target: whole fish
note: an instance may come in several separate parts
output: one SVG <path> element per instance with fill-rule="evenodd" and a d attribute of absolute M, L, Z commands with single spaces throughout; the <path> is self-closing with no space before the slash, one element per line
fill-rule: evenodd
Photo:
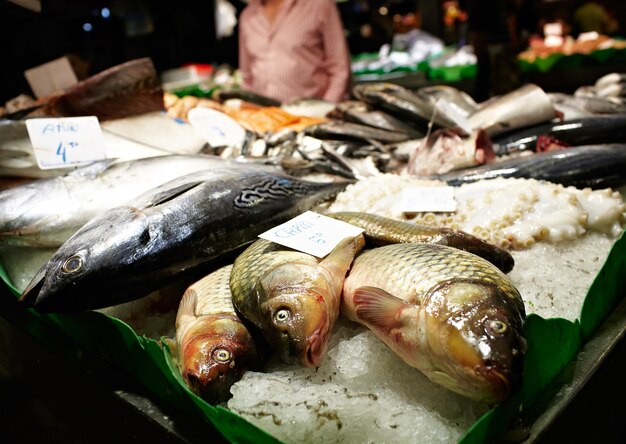
<path fill-rule="evenodd" d="M 569 186 L 599 188 L 615 187 L 626 183 L 626 144 L 609 144 L 605 145 L 589 145 L 574 147 L 563 150 L 549 151 L 497 162 L 476 167 L 454 171 L 434 177 L 447 182 L 451 185 L 458 185 L 484 179 L 502 177 L 533 178 L 539 180 L 544 180 Z"/>
<path fill-rule="evenodd" d="M 228 400 L 230 387 L 242 377 L 245 370 L 258 370 L 262 362 L 261 354 L 253 338 L 234 310 L 229 282 L 233 264 L 218 269 L 190 286 L 185 292 L 180 303 L 176 319 L 176 352 L 177 362 L 183 378 L 193 391 L 207 401 L 214 404 Z"/>
<path fill-rule="evenodd" d="M 581 117 L 587 117 L 599 114 L 622 114 L 626 113 L 626 104 L 619 102 L 615 102 L 607 98 L 595 97 L 579 97 L 572 95 L 557 93 L 548 94 L 558 112 L 564 115 L 564 120 L 568 120 Z"/>
<path fill-rule="evenodd" d="M 520 384 L 526 343 L 522 336 L 525 313 L 524 305 L 519 293 L 508 278 L 490 263 L 475 255 L 450 247 L 431 244 L 394 244 L 365 251 L 356 258 L 344 283 L 342 306 L 342 315 L 367 327 L 409 365 L 418 369 L 433 382 L 469 398 L 488 403 L 502 403 Z"/>
<path fill-rule="evenodd" d="M 347 183 L 315 183 L 257 169 L 241 168 L 215 168 L 181 177 L 145 193 L 127 204 L 115 207 L 90 220 L 59 248 L 53 256 L 38 272 L 19 298 L 41 312 L 57 312 L 101 308 L 140 298 L 161 287 L 183 273 L 198 271 L 199 267 L 212 259 L 241 247 L 254 240 L 257 235 L 309 209 L 334 195 L 345 187 Z"/>
<path fill-rule="evenodd" d="M 372 84 L 364 84 L 356 85 L 353 89 L 353 93 L 358 99 L 371 105 L 376 108 L 382 109 L 412 125 L 416 125 L 418 128 L 425 129 L 428 123 L 433 120 L 434 124 L 440 127 L 447 127 L 454 126 L 454 122 L 441 113 L 435 112 L 435 108 L 432 102 L 421 97 L 410 90 L 401 86 L 389 83 L 376 83 Z"/>
<path fill-rule="evenodd" d="M 333 120 L 306 127 L 303 133 L 316 138 L 338 140 L 362 140 L 367 141 L 374 140 L 385 144 L 402 142 L 410 138 L 407 134 L 389 131 L 355 123 L 336 120 Z"/>
<path fill-rule="evenodd" d="M 90 219 L 113 207 L 120 205 L 153 188 L 183 175 L 198 171 L 235 164 L 215 156 L 201 155 L 194 156 L 166 155 L 121 162 L 111 159 L 80 167 L 62 176 L 35 181 L 7 190 L 0 192 L 0 244 L 40 247 L 58 247 Z"/>
<path fill-rule="evenodd" d="M 61 95 L 52 97 L 43 108 L 46 115 L 57 116 L 78 116 L 95 115 L 101 121 L 137 115 L 154 111 L 164 110 L 163 94 L 160 79 L 150 58 L 139 58 L 111 67 L 78 83 Z"/>
<path fill-rule="evenodd" d="M 397 132 L 407 134 L 409 138 L 414 139 L 424 137 L 424 133 L 410 126 L 399 119 L 383 111 L 372 109 L 365 103 L 357 101 L 345 101 L 337 105 L 332 116 L 346 121 L 369 126 L 383 130 Z"/>
<path fill-rule="evenodd" d="M 527 84 L 515 90 L 483 105 L 468 117 L 467 122 L 472 129 L 483 129 L 488 135 L 492 137 L 505 132 L 540 123 L 549 121 L 557 117 L 557 112 L 549 96 L 539 87 L 533 84 Z"/>
<path fill-rule="evenodd" d="M 571 146 L 612 143 L 626 143 L 626 115 L 605 115 L 568 120 L 561 122 L 552 122 L 527 128 L 504 135 L 494 139 L 493 149 L 498 156 L 524 150 L 542 151 L 537 143 L 543 138 L 556 139 L 556 143 L 561 142 Z"/>
<path fill-rule="evenodd" d="M 466 118 L 477 110 L 478 106 L 471 96 L 464 92 L 456 88 L 445 85 L 434 85 L 420 88 L 416 92 L 416 94 L 424 99 L 435 103 L 441 100 L 447 103 L 459 115 Z"/>
<path fill-rule="evenodd" d="M 235 260 L 231 277 L 231 288 L 234 306 L 240 314 L 257 327 L 283 362 L 300 364 L 309 367 L 317 367 L 321 361 L 328 344 L 329 336 L 339 313 L 341 290 L 346 273 L 355 256 L 361 249 L 364 243 L 363 235 L 344 239 L 331 253 L 321 260 L 311 255 L 299 252 L 262 239 L 255 242 Z"/>
<path fill-rule="evenodd" d="M 437 228 L 401 221 L 367 213 L 353 212 L 338 212 L 328 214 L 328 216 L 365 229 L 365 237 L 369 244 L 378 246 L 395 243 L 425 243 L 445 245 L 473 253 L 489 261 L 505 273 L 511 272 L 514 265 L 514 259 L 509 252 L 497 246 L 488 243 L 468 233 L 447 228 Z"/>

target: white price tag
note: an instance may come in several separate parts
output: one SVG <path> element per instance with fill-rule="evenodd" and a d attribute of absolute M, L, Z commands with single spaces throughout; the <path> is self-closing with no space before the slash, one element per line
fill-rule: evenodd
<path fill-rule="evenodd" d="M 454 197 L 454 188 L 447 186 L 434 186 L 432 187 L 412 187 L 403 189 L 400 195 L 400 199 L 397 205 L 397 210 L 405 213 L 422 212 L 452 212 L 456 211 L 457 203 Z"/>
<path fill-rule="evenodd" d="M 344 238 L 356 236 L 364 231 L 363 229 L 339 220 L 310 211 L 308 211 L 296 217 L 259 235 L 259 237 L 320 258 L 330 253 Z"/>
<path fill-rule="evenodd" d="M 235 120 L 222 112 L 208 108 L 197 107 L 190 110 L 188 114 L 188 120 L 191 125 L 201 137 L 209 143 L 211 147 L 225 146 L 242 147 L 245 139 L 245 129 Z"/>
<path fill-rule="evenodd" d="M 106 159 L 106 149 L 98 119 L 94 116 L 87 116 L 83 117 L 51 118 L 39 118 L 25 120 L 29 136 L 39 167 L 45 169 L 68 167 Z"/>

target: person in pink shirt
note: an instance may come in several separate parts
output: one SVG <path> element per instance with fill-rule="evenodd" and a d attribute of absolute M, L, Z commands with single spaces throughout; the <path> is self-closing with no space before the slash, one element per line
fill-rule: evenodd
<path fill-rule="evenodd" d="M 248 5 L 242 12 L 239 22 L 239 65 L 242 75 L 242 88 L 284 102 L 298 98 L 317 98 L 337 102 L 346 98 L 350 77 L 349 53 L 340 16 L 334 0 L 250 0 Z"/>

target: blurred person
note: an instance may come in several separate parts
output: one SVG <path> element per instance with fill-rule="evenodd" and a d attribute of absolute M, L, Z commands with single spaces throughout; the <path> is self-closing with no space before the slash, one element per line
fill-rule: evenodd
<path fill-rule="evenodd" d="M 239 66 L 242 76 L 242 88 L 283 102 L 298 98 L 316 98 L 337 102 L 346 98 L 351 75 L 349 60 L 349 53 L 340 16 L 334 0 L 250 0 L 248 6 L 243 10 L 239 22 Z"/>

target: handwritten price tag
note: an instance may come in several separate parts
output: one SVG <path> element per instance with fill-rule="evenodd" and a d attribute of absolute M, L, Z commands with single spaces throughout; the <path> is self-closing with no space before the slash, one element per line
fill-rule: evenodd
<path fill-rule="evenodd" d="M 412 187 L 403 189 L 400 195 L 400 198 L 397 204 L 397 210 L 405 213 L 424 212 L 452 212 L 456 211 L 457 204 L 454 195 L 454 188 L 447 186 L 433 186 L 431 187 Z"/>
<path fill-rule="evenodd" d="M 106 159 L 106 149 L 97 117 L 93 116 L 83 117 L 26 119 L 26 124 L 29 136 L 39 167 L 45 169 L 68 167 Z"/>
<path fill-rule="evenodd" d="M 263 233 L 259 237 L 320 258 L 330 253 L 344 238 L 356 236 L 364 231 L 363 229 L 349 224 L 311 211 L 307 211 L 285 223 Z"/>

